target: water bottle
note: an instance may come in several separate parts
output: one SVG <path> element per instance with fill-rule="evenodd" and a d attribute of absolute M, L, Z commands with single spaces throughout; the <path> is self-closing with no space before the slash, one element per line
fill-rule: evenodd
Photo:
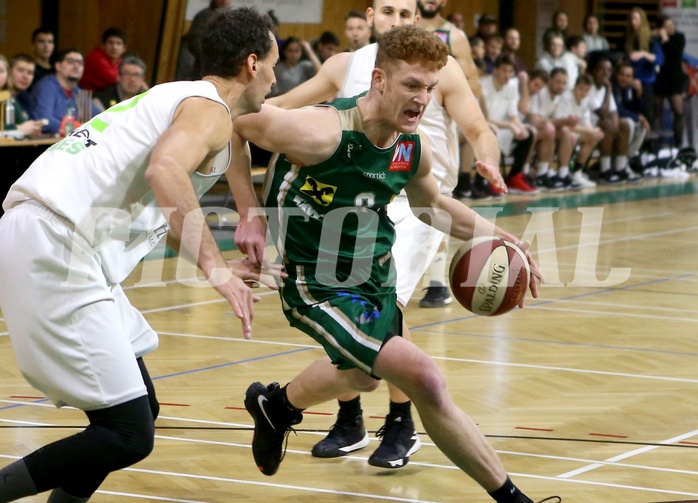
<path fill-rule="evenodd" d="M 65 136 L 69 136 L 74 131 L 75 127 L 75 119 L 76 121 L 75 112 L 75 107 L 69 103 L 66 113 Z"/>
<path fill-rule="evenodd" d="M 14 100 L 10 99 L 6 101 L 5 108 L 5 122 L 7 126 L 11 126 L 15 124 L 15 110 L 13 101 Z"/>

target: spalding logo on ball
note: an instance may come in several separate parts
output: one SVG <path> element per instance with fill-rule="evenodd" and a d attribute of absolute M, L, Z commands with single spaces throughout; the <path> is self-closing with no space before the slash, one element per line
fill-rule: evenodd
<path fill-rule="evenodd" d="M 451 263 L 449 276 L 451 289 L 458 302 L 474 314 L 488 316 L 504 314 L 519 305 L 529 287 L 530 271 L 529 264 L 525 254 L 519 247 L 498 237 L 487 236 L 475 238 L 465 243 L 455 254 Z"/>

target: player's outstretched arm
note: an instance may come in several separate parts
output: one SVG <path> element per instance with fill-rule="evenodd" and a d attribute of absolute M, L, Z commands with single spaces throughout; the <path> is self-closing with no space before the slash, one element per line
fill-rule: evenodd
<path fill-rule="evenodd" d="M 441 94 L 443 101 L 443 106 L 459 127 L 467 140 L 473 147 L 477 161 L 476 165 L 478 172 L 494 186 L 506 192 L 506 187 L 499 166 L 501 153 L 497 139 L 488 124 L 477 100 L 459 66 L 453 58 L 449 57 L 448 64 L 440 71 L 440 80 L 436 91 Z"/>
<path fill-rule="evenodd" d="M 336 148 L 341 137 L 341 128 L 337 111 L 330 107 L 311 107 L 293 110 L 285 110 L 265 104 L 259 113 L 243 115 L 235 119 L 234 128 L 237 134 L 247 141 L 251 142 L 268 151 L 282 153 L 292 162 L 299 165 L 315 165 L 329 158 Z"/>
<path fill-rule="evenodd" d="M 476 236 L 499 236 L 508 241 L 519 245 L 526 254 L 529 262 L 532 275 L 530 289 L 533 296 L 538 297 L 538 290 L 535 278 L 543 283 L 544 279 L 541 270 L 528 251 L 530 243 L 522 242 L 515 236 L 489 221 L 456 199 L 441 194 L 431 172 L 432 153 L 428 143 L 422 134 L 422 153 L 420 165 L 415 175 L 405 187 L 412 210 L 418 218 L 429 225 L 460 240 L 467 241 Z"/>
<path fill-rule="evenodd" d="M 251 324 L 255 297 L 245 284 L 227 265 L 207 224 L 191 180 L 191 174 L 225 147 L 231 136 L 230 118 L 225 108 L 219 104 L 207 99 L 194 97 L 184 100 L 177 109 L 172 123 L 161 137 L 153 150 L 145 176 L 153 191 L 159 207 L 164 209 L 173 208 L 168 220 L 175 239 L 179 241 L 179 253 L 195 261 L 201 268 L 206 278 L 229 303 L 242 322 L 244 338 L 251 338 Z"/>
<path fill-rule="evenodd" d="M 348 65 L 350 57 L 350 53 L 339 53 L 326 60 L 317 73 L 310 79 L 297 86 L 290 91 L 282 95 L 267 99 L 265 103 L 284 109 L 293 109 L 305 106 L 324 102 L 333 99 L 341 87 Z"/>

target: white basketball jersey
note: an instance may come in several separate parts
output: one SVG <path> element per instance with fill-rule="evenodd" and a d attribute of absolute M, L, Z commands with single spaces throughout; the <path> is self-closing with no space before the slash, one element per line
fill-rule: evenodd
<path fill-rule="evenodd" d="M 433 157 L 432 172 L 439 186 L 442 193 L 447 194 L 452 192 L 457 182 L 459 167 L 459 142 L 457 125 L 442 105 L 437 100 L 433 95 L 431 100 L 425 109 L 419 127 L 427 136 L 431 145 Z"/>
<path fill-rule="evenodd" d="M 442 193 L 450 193 L 456 185 L 459 162 L 459 150 L 457 126 L 445 110 L 433 97 L 425 110 L 420 123 L 420 128 L 428 137 L 433 153 L 432 173 L 436 179 Z M 364 92 L 370 88 L 372 70 L 374 69 L 378 45 L 374 43 L 360 49 L 352 54 L 341 89 L 339 90 L 338 97 L 351 97 Z"/>
<path fill-rule="evenodd" d="M 342 86 L 339 91 L 337 97 L 340 98 L 349 98 L 369 90 L 371 83 L 372 72 L 375 66 L 378 45 L 374 43 L 366 46 L 352 53 L 346 72 Z"/>
<path fill-rule="evenodd" d="M 167 222 L 144 175 L 153 149 L 160 137 L 171 124 L 175 110 L 183 99 L 195 96 L 203 97 L 222 104 L 230 114 L 228 107 L 219 97 L 213 84 L 203 81 L 159 84 L 146 92 L 108 109 L 50 148 L 37 159 L 11 188 L 2 206 L 7 211 L 16 203 L 26 200 L 34 200 L 68 219 L 79 233 L 100 256 L 107 279 L 114 283 L 122 281 L 168 230 Z M 231 143 L 215 157 L 211 174 L 205 175 L 195 172 L 192 176 L 192 182 L 199 197 L 205 193 L 229 166 Z"/>

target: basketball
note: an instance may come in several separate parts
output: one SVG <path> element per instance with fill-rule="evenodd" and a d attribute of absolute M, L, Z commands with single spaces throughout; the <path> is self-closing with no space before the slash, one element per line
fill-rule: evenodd
<path fill-rule="evenodd" d="M 518 306 L 529 287 L 530 271 L 529 264 L 524 252 L 516 245 L 494 236 L 475 238 L 465 243 L 455 254 L 451 262 L 449 275 L 451 291 L 460 304 L 475 314 L 485 316 L 501 315 Z"/>

